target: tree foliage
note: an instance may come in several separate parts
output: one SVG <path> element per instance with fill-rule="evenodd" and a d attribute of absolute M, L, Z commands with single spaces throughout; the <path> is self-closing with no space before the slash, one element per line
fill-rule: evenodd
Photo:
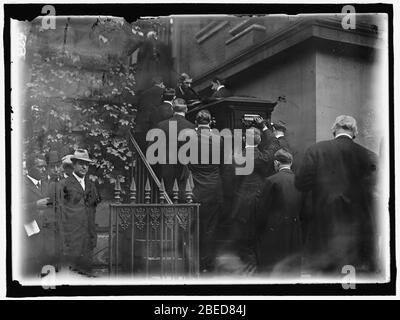
<path fill-rule="evenodd" d="M 94 164 L 90 170 L 89 178 L 101 185 L 113 183 L 118 175 L 122 183 L 127 183 L 131 174 L 133 156 L 132 151 L 129 147 L 127 134 L 129 130 L 133 128 L 136 110 L 135 99 L 135 76 L 133 67 L 129 66 L 126 60 L 113 56 L 107 56 L 102 68 L 92 68 L 92 64 L 84 62 L 85 57 L 63 47 L 41 46 L 38 50 L 26 53 L 29 58 L 26 66 L 29 74 L 26 78 L 25 89 L 26 93 L 25 97 L 23 122 L 24 132 L 23 150 L 25 154 L 36 153 L 44 154 L 51 150 L 56 150 L 62 155 L 70 153 L 78 147 L 88 149 L 90 155 L 94 160 Z M 35 37 L 31 37 L 31 41 L 35 41 L 42 36 L 39 32 Z M 113 23 L 112 28 L 118 27 Z"/>

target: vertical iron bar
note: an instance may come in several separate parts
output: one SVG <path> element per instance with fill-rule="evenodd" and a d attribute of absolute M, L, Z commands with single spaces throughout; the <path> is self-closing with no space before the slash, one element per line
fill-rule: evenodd
<path fill-rule="evenodd" d="M 197 224 L 196 231 L 196 238 L 195 236 L 196 244 L 196 248 L 195 246 L 196 254 L 196 259 L 197 263 L 195 267 L 196 267 L 196 276 L 199 277 L 199 260 L 200 262 L 199 253 L 199 208 L 198 204 L 195 208 L 196 216 L 196 226 Z"/>
<path fill-rule="evenodd" d="M 173 239 L 173 252 L 174 256 L 173 265 L 173 276 L 174 280 L 176 278 L 177 266 L 177 238 L 179 225 L 177 223 L 177 219 L 175 219 L 175 227 Z"/>
<path fill-rule="evenodd" d="M 193 264 L 192 258 L 193 254 L 192 253 L 192 244 L 191 237 L 192 219 L 192 210 L 189 210 L 189 216 L 188 235 L 188 268 L 187 272 L 189 277 L 193 276 L 192 275 L 192 262 Z"/>
<path fill-rule="evenodd" d="M 147 209 L 146 211 L 146 278 L 148 278 L 149 274 L 149 213 Z"/>
<path fill-rule="evenodd" d="M 113 240 L 112 242 L 113 236 L 113 220 L 114 208 L 110 203 L 110 207 L 109 226 L 109 267 L 109 276 L 113 275 L 112 274 L 113 256 Z"/>
<path fill-rule="evenodd" d="M 160 241 L 160 252 L 161 270 L 161 279 L 163 276 L 163 272 L 164 268 L 163 263 L 164 265 L 164 257 L 163 252 L 164 248 L 163 246 L 164 228 L 164 208 L 159 208 L 161 209 L 160 214 L 161 212 L 161 218 Z"/>
<path fill-rule="evenodd" d="M 134 221 L 134 212 L 135 211 L 131 212 L 131 274 L 133 277 L 134 273 L 134 261 L 135 255 L 134 257 L 135 252 L 134 245 L 135 245 L 135 241 L 134 237 L 135 235 L 134 230 L 135 226 Z"/>
<path fill-rule="evenodd" d="M 117 207 L 116 208 L 116 276 L 118 276 L 118 272 L 119 256 L 119 217 Z"/>

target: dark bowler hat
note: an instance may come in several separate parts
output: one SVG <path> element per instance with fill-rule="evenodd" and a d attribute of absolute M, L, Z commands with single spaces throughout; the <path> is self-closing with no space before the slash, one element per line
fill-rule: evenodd
<path fill-rule="evenodd" d="M 274 155 L 274 160 L 276 160 L 283 164 L 288 164 L 292 163 L 293 159 L 293 157 L 291 153 L 286 150 L 287 149 L 281 148 L 283 149 L 279 149 Z"/>
<path fill-rule="evenodd" d="M 286 131 L 286 124 L 285 122 L 281 120 L 277 120 L 277 121 L 273 123 L 273 127 L 277 130 L 282 131 Z"/>
<path fill-rule="evenodd" d="M 45 155 L 47 165 L 49 165 L 60 164 L 62 160 L 61 159 L 57 151 L 50 151 Z"/>

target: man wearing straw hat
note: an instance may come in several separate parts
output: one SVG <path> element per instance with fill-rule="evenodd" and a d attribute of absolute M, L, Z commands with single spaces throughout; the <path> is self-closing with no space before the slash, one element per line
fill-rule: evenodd
<path fill-rule="evenodd" d="M 77 149 L 71 158 L 74 170 L 71 176 L 65 179 L 63 189 L 64 199 L 62 215 L 63 247 L 63 264 L 68 266 L 79 272 L 90 273 L 91 269 L 92 252 L 96 244 L 95 219 L 95 213 L 97 204 L 101 201 L 99 194 L 93 182 L 88 179 L 87 174 L 89 166 L 92 162 L 88 155 L 88 151 L 84 149 Z"/>

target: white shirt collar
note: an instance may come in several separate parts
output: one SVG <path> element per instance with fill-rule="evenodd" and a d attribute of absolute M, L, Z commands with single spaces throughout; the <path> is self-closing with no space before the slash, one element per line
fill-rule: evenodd
<path fill-rule="evenodd" d="M 199 124 L 198 127 L 199 129 L 202 128 L 210 129 L 210 126 L 206 124 Z"/>
<path fill-rule="evenodd" d="M 287 169 L 287 170 L 291 170 L 291 166 L 282 165 L 279 169 L 279 171 Z"/>
<path fill-rule="evenodd" d="M 26 176 L 33 182 L 36 187 L 39 182 L 41 185 L 41 181 L 34 178 L 28 175 Z"/>
<path fill-rule="evenodd" d="M 172 106 L 173 106 L 172 102 L 167 100 L 165 100 L 162 102 L 170 104 Z"/>
<path fill-rule="evenodd" d="M 350 139 L 354 139 L 353 138 L 350 134 L 346 133 L 340 133 L 336 135 L 335 138 L 335 139 L 341 136 L 346 136 L 350 138 Z"/>
<path fill-rule="evenodd" d="M 73 175 L 81 185 L 84 190 L 85 190 L 85 181 L 84 177 L 82 178 L 76 175 L 74 171 L 73 174 Z"/>
<path fill-rule="evenodd" d="M 284 136 L 284 134 L 280 133 L 278 134 L 276 134 L 276 138 L 279 138 Z"/>
<path fill-rule="evenodd" d="M 181 115 L 181 116 L 185 117 L 185 113 L 183 112 L 174 112 L 175 115 Z"/>
<path fill-rule="evenodd" d="M 222 88 L 226 86 L 223 85 L 221 85 L 217 87 L 216 91 L 218 91 Z"/>

